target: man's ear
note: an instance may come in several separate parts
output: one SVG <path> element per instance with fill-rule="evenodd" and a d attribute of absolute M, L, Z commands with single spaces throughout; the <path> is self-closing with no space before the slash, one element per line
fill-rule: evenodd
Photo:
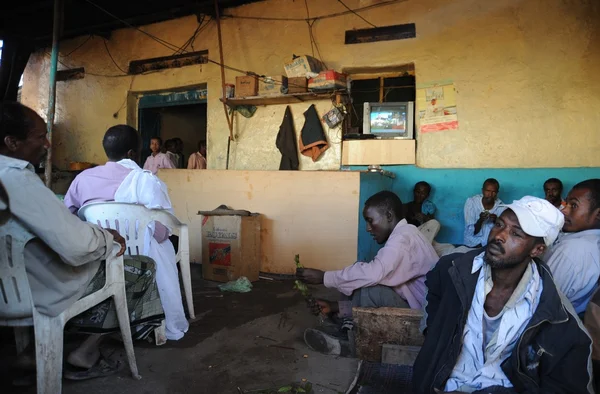
<path fill-rule="evenodd" d="M 530 253 L 530 255 L 532 258 L 539 257 L 543 255 L 547 248 L 545 244 L 543 243 L 537 243 L 534 247 Z"/>
<path fill-rule="evenodd" d="M 391 210 L 387 210 L 386 213 L 386 218 L 388 222 L 392 222 L 393 221 L 395 216 L 393 212 Z"/>
<path fill-rule="evenodd" d="M 127 157 L 128 159 L 135 160 L 137 155 L 137 153 L 131 149 L 127 152 Z"/>
<path fill-rule="evenodd" d="M 5 146 L 7 147 L 9 151 L 13 152 L 17 150 L 18 146 L 18 142 L 19 140 L 13 136 L 5 136 L 4 141 Z"/>
<path fill-rule="evenodd" d="M 596 224 L 596 228 L 599 228 L 600 226 L 600 207 L 599 207 L 594 210 L 593 214 Z"/>

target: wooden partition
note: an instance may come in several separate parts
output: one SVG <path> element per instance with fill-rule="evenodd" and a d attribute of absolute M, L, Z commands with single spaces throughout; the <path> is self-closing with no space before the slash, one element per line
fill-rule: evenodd
<path fill-rule="evenodd" d="M 201 222 L 197 212 L 201 210 L 211 210 L 222 204 L 237 209 L 243 209 L 262 214 L 261 247 L 261 272 L 288 274 L 295 272 L 294 255 L 299 253 L 304 266 L 327 270 L 340 269 L 355 262 L 357 250 L 360 172 L 306 171 L 245 171 L 203 170 L 161 170 L 158 175 L 167 184 L 177 217 L 190 225 L 190 249 L 192 261 L 201 262 Z"/>

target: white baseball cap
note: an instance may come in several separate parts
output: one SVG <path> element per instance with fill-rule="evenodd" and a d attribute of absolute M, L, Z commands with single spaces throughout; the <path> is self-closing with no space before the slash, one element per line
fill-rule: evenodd
<path fill-rule="evenodd" d="M 544 199 L 531 196 L 525 196 L 519 200 L 515 200 L 512 204 L 506 204 L 502 206 L 512 210 L 516 215 L 519 221 L 521 227 L 526 234 L 537 237 L 542 237 L 547 247 L 553 244 L 564 224 L 564 216 L 559 210 L 550 203 Z"/>

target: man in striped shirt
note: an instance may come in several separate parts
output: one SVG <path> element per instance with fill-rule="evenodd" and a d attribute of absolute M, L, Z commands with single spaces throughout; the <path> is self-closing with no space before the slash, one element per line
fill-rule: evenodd
<path fill-rule="evenodd" d="M 465 229 L 464 232 L 464 244 L 469 247 L 480 247 L 486 245 L 491 230 L 497 217 L 504 211 L 501 200 L 497 198 L 500 187 L 499 182 L 493 178 L 489 178 L 484 183 L 482 189 L 482 193 L 469 198 L 466 202 L 464 208 Z"/>

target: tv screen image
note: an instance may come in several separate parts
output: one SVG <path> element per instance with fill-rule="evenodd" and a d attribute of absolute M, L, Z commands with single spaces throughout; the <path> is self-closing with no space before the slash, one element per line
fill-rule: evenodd
<path fill-rule="evenodd" d="M 406 108 L 392 109 L 394 108 L 377 107 L 373 106 L 371 112 L 371 133 L 384 133 L 388 132 L 399 133 L 397 132 L 404 133 L 406 129 Z"/>

